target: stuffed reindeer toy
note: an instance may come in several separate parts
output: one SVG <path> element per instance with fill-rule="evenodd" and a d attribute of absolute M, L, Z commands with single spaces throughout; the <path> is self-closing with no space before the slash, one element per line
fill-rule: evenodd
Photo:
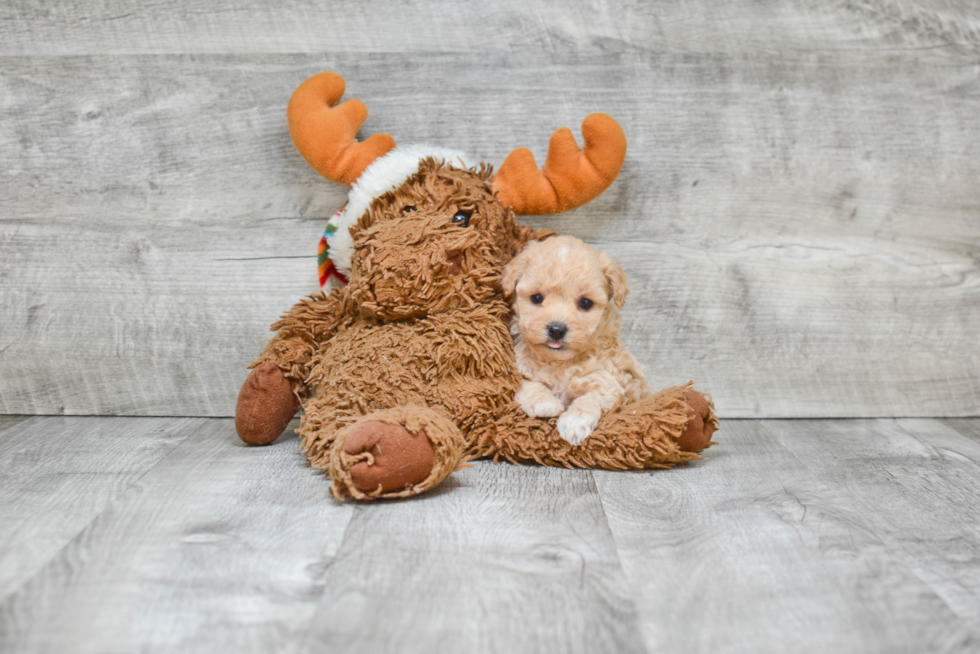
<path fill-rule="evenodd" d="M 530 418 L 514 400 L 523 379 L 516 365 L 507 296 L 514 290 L 501 287 L 501 269 L 529 243 L 555 234 L 518 225 L 514 215 L 558 214 L 592 201 L 614 181 L 625 159 L 626 141 L 619 124 L 604 114 L 592 114 L 582 123 L 583 150 L 566 127 L 553 133 L 543 171 L 526 148 L 513 151 L 495 172 L 485 163 L 476 165 L 460 151 L 424 146 L 397 146 L 389 134 L 376 134 L 360 142 L 355 138 L 368 113 L 358 99 L 338 104 L 346 88 L 342 77 L 327 71 L 305 81 L 294 93 L 288 107 L 289 131 L 298 150 L 319 174 L 351 189 L 346 206 L 329 222 L 320 257 L 321 282 L 335 287 L 303 299 L 271 327 L 276 333 L 259 355 L 241 389 L 236 412 L 236 428 L 241 439 L 254 446 L 274 442 L 300 407 L 302 448 L 311 465 L 330 474 L 334 496 L 362 499 L 406 497 L 430 490 L 470 459 L 485 457 L 517 463 L 620 470 L 667 467 L 696 458 L 709 443 L 717 422 L 709 399 L 685 384 L 607 410 L 589 437 L 575 446 L 559 436 L 555 418 Z"/>

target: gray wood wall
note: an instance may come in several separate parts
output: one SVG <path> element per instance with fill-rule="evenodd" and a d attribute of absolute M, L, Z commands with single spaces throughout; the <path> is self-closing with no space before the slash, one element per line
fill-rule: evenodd
<path fill-rule="evenodd" d="M 318 177 L 292 148 L 285 121 L 285 105 L 294 86 L 315 72 L 332 68 L 347 77 L 349 95 L 363 99 L 372 111 L 362 135 L 385 130 L 400 140 L 458 147 L 497 164 L 514 147 L 530 146 L 542 162 L 550 132 L 563 124 L 576 129 L 587 112 L 604 111 L 619 119 L 631 143 L 622 175 L 601 199 L 569 214 L 527 220 L 592 242 L 622 261 L 633 286 L 624 321 L 625 336 L 658 387 L 695 378 L 727 417 L 964 416 L 980 413 L 980 5 L 969 0 L 876 0 L 818 3 L 805 0 L 457 2 L 204 2 L 167 3 L 11 1 L 0 4 L 0 413 L 231 416 L 237 391 L 274 318 L 315 288 L 315 248 L 325 222 L 344 202 L 344 190 Z"/>

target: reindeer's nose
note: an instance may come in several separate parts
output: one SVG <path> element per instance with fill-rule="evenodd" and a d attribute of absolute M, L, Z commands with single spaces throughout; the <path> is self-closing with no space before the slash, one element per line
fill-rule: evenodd
<path fill-rule="evenodd" d="M 462 268 L 463 254 L 457 250 L 450 251 L 447 251 L 447 261 L 449 265 L 449 274 L 454 275 L 459 274 Z"/>
<path fill-rule="evenodd" d="M 564 338 L 568 331 L 568 327 L 562 323 L 553 322 L 553 323 L 548 324 L 546 330 L 549 337 L 554 341 L 560 341 Z"/>

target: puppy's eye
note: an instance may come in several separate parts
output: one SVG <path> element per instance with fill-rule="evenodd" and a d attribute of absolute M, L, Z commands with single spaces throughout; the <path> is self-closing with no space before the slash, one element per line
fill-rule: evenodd
<path fill-rule="evenodd" d="M 415 212 L 417 207 L 409 205 L 402 208 L 402 214 L 406 214 L 408 213 Z"/>
<path fill-rule="evenodd" d="M 540 294 L 535 294 L 529 297 L 532 303 L 536 305 L 540 305 L 543 301 L 544 297 Z"/>
<path fill-rule="evenodd" d="M 594 302 L 587 298 L 581 298 L 578 304 L 582 310 L 586 311 L 590 310 L 593 306 Z"/>
<path fill-rule="evenodd" d="M 467 211 L 457 211 L 457 213 L 453 216 L 452 223 L 463 227 L 468 227 L 472 213 Z"/>

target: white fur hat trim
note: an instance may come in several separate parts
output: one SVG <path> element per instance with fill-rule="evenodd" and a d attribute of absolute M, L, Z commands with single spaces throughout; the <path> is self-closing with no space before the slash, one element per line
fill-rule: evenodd
<path fill-rule="evenodd" d="M 328 256 L 338 270 L 345 276 L 349 275 L 353 251 L 353 241 L 349 230 L 370 207 L 375 198 L 398 187 L 418 171 L 421 160 L 428 157 L 443 161 L 447 164 L 471 168 L 476 165 L 464 153 L 452 149 L 412 144 L 398 147 L 371 163 L 352 185 L 345 208 L 328 222 L 328 230 L 333 227 L 333 235 L 328 238 Z"/>

